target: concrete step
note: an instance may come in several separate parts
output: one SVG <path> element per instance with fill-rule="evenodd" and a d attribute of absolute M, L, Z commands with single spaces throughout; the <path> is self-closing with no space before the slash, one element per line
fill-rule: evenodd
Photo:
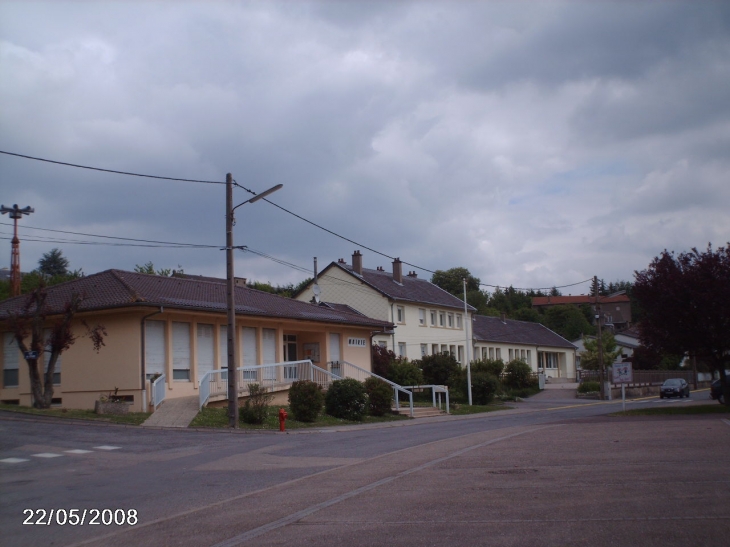
<path fill-rule="evenodd" d="M 421 418 L 445 415 L 445 411 L 432 407 L 414 407 L 414 418 Z M 392 409 L 394 413 L 398 413 L 402 415 L 410 415 L 410 407 L 401 405 L 400 410 Z"/>

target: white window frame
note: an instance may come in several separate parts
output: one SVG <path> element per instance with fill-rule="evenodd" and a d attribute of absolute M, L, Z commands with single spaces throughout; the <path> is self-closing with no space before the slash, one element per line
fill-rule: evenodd
<path fill-rule="evenodd" d="M 447 320 L 448 328 L 454 328 L 454 314 L 452 313 L 448 313 L 447 316 Z"/>
<path fill-rule="evenodd" d="M 434 310 L 430 310 L 430 325 L 433 327 L 435 327 L 437 323 L 437 312 Z"/>
<path fill-rule="evenodd" d="M 188 322 L 180 322 L 172 321 L 172 328 L 173 354 L 173 381 L 178 382 L 191 382 L 191 364 L 192 358 L 190 348 L 190 330 L 191 324 Z M 182 378 L 183 374 L 187 378 Z M 176 379 L 176 372 L 178 377 Z"/>
<path fill-rule="evenodd" d="M 420 307 L 418 311 L 419 313 L 419 325 L 422 326 L 426 326 L 426 310 L 421 308 Z"/>
<path fill-rule="evenodd" d="M 398 347 L 399 357 L 407 358 L 407 346 L 405 342 L 398 342 Z"/>
<path fill-rule="evenodd" d="M 423 357 L 427 355 L 428 353 L 428 345 L 426 344 L 420 344 L 421 352 L 421 356 Z"/>
<path fill-rule="evenodd" d="M 457 314 L 456 317 L 456 328 L 458 329 L 462 329 L 462 316 L 461 314 Z"/>
<path fill-rule="evenodd" d="M 402 306 L 396 306 L 396 319 L 397 323 L 401 324 L 405 324 L 405 308 Z"/>

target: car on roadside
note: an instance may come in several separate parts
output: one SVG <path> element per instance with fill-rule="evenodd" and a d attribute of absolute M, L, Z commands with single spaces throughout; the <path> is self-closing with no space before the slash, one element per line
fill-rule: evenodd
<path fill-rule="evenodd" d="M 676 396 L 680 398 L 685 397 L 689 397 L 690 393 L 690 388 L 688 383 L 684 379 L 678 378 L 674 378 L 672 379 L 667 379 L 662 385 L 660 389 L 660 398 L 662 399 L 666 397 L 674 397 Z"/>
<path fill-rule="evenodd" d="M 710 395 L 713 400 L 718 400 L 721 405 L 725 403 L 722 387 L 721 379 L 716 379 L 718 380 L 713 381 L 710 388 Z"/>

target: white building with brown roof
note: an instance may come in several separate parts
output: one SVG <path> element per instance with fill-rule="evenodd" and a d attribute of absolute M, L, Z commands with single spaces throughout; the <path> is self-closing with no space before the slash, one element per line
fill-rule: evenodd
<path fill-rule="evenodd" d="M 369 317 L 394 324 L 395 329 L 374 333 L 373 341 L 392 350 L 398 355 L 412 359 L 443 352 L 451 352 L 460 362 L 464 362 L 467 335 L 471 339 L 471 329 L 465 330 L 471 323 L 471 318 L 475 308 L 468 306 L 465 316 L 464 301 L 426 280 L 418 278 L 415 272 L 402 273 L 402 261 L 394 259 L 390 273 L 381 267 L 374 269 L 364 268 L 361 252 L 355 251 L 350 265 L 341 259 L 328 265 L 318 277 L 319 299 L 324 303 L 347 306 Z M 313 280 L 293 297 L 300 301 L 309 303 L 315 297 Z"/>
<path fill-rule="evenodd" d="M 576 377 L 576 346 L 540 323 L 520 321 L 496 317 L 474 315 L 474 359 L 501 359 L 506 363 L 514 359 L 522 360 L 529 364 L 534 372 L 544 372 L 547 378 L 558 378 L 574 381 Z"/>
<path fill-rule="evenodd" d="M 146 410 L 148 398 L 148 379 L 155 374 L 165 374 L 166 398 L 197 395 L 201 378 L 209 371 L 224 369 L 227 365 L 226 285 L 223 280 L 157 276 L 117 270 L 109 270 L 47 288 L 48 325 L 58 317 L 74 292 L 84 297 L 72 327 L 80 337 L 60 358 L 57 365 L 54 393 L 55 403 L 67 408 L 92 408 L 100 395 L 119 388 L 118 395 L 126 398 L 134 411 Z M 389 330 L 392 326 L 388 320 L 374 319 L 353 311 L 310 304 L 237 285 L 235 289 L 237 367 L 266 365 L 309 358 L 322 369 L 331 361 L 347 361 L 368 371 L 371 366 L 371 332 Z M 1 379 L 0 402 L 31 405 L 30 383 L 27 366 L 7 325 L 8 314 L 23 312 L 28 296 L 20 296 L 0 302 L 0 339 L 4 343 L 0 358 Z M 104 324 L 108 334 L 99 353 L 94 352 L 91 343 L 83 337 L 83 322 Z"/>

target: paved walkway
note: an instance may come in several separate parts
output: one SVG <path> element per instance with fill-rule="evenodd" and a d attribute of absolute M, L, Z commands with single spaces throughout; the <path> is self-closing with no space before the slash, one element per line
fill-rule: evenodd
<path fill-rule="evenodd" d="M 164 400 L 158 408 L 141 426 L 166 427 L 179 427 L 186 428 L 199 412 L 199 397 L 195 396 L 168 399 Z"/>

